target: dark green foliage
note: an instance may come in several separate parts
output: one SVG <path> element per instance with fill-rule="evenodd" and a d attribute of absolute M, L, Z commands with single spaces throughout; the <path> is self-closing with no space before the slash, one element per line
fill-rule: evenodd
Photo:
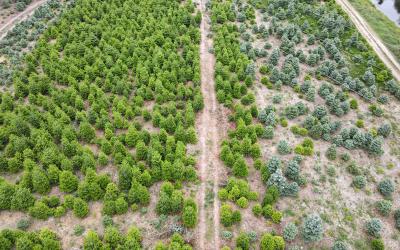
<path fill-rule="evenodd" d="M 61 171 L 60 174 L 59 178 L 60 190 L 67 193 L 71 193 L 77 190 L 78 186 L 78 178 L 70 171 Z"/>
<path fill-rule="evenodd" d="M 94 130 L 89 123 L 85 122 L 84 122 L 80 124 L 78 134 L 80 138 L 86 142 L 90 142 L 91 140 L 95 138 L 95 132 Z"/>
<path fill-rule="evenodd" d="M 353 177 L 352 185 L 357 188 L 360 189 L 364 188 L 366 184 L 366 180 L 365 176 L 361 175 L 356 175 L 358 176 Z"/>
<path fill-rule="evenodd" d="M 260 243 L 260 249 L 263 250 L 284 250 L 285 248 L 285 242 L 283 238 L 281 236 L 273 235 L 269 233 L 265 233 L 262 237 Z"/>
<path fill-rule="evenodd" d="M 329 147 L 326 152 L 325 155 L 329 160 L 335 160 L 337 156 L 336 146 L 333 145 Z"/>
<path fill-rule="evenodd" d="M 374 237 L 379 237 L 381 233 L 382 227 L 382 223 L 380 219 L 377 218 L 373 218 L 366 222 L 365 227 L 368 234 Z"/>
<path fill-rule="evenodd" d="M 75 198 L 73 206 L 73 209 L 74 215 L 80 218 L 83 218 L 87 216 L 89 212 L 89 207 L 87 203 L 83 200 L 79 198 Z"/>
<path fill-rule="evenodd" d="M 332 247 L 331 250 L 347 250 L 348 248 L 346 244 L 342 241 L 338 241 L 339 240 L 335 241 L 335 242 Z"/>
<path fill-rule="evenodd" d="M 387 197 L 391 196 L 395 189 L 393 182 L 389 179 L 384 179 L 378 183 L 378 190 L 382 195 Z"/>
<path fill-rule="evenodd" d="M 382 239 L 378 238 L 379 239 L 372 239 L 370 243 L 371 245 L 371 249 L 374 250 L 384 250 L 385 248 L 384 243 Z"/>
<path fill-rule="evenodd" d="M 52 211 L 51 210 L 46 204 L 41 201 L 36 201 L 34 205 L 35 206 L 30 207 L 29 210 L 29 214 L 33 217 L 39 219 L 45 220 L 50 216 L 52 215 Z"/>
<path fill-rule="evenodd" d="M 34 205 L 35 199 L 29 190 L 30 189 L 24 188 L 18 188 L 16 189 L 11 201 L 11 209 L 14 210 L 25 211 L 30 207 Z"/>
<path fill-rule="evenodd" d="M 283 231 L 283 238 L 287 241 L 293 241 L 296 237 L 298 233 L 298 231 L 297 226 L 293 223 L 289 222 L 285 227 Z"/>
<path fill-rule="evenodd" d="M 34 167 L 32 171 L 32 182 L 33 190 L 41 194 L 44 194 L 50 191 L 50 185 L 49 180 L 44 170 L 43 170 L 38 167 Z"/>
<path fill-rule="evenodd" d="M 187 227 L 191 228 L 195 227 L 197 223 L 197 219 L 198 215 L 197 206 L 194 200 L 190 199 L 189 199 L 184 202 L 182 217 L 183 225 Z"/>
<path fill-rule="evenodd" d="M 250 248 L 250 238 L 247 233 L 241 232 L 236 239 L 236 247 L 240 249 L 247 250 Z"/>
<path fill-rule="evenodd" d="M 0 210 L 4 210 L 12 208 L 11 207 L 11 203 L 14 195 L 15 189 L 15 187 L 5 182 L 1 182 L 0 185 Z"/>
<path fill-rule="evenodd" d="M 229 205 L 225 204 L 221 206 L 220 213 L 220 220 L 222 224 L 226 227 L 228 227 L 236 223 L 241 221 L 241 215 L 239 211 L 234 211 Z"/>
<path fill-rule="evenodd" d="M 379 213 L 384 216 L 388 216 L 390 214 L 392 207 L 392 202 L 388 200 L 381 200 L 376 203 L 376 207 Z"/>
<path fill-rule="evenodd" d="M 183 202 L 183 196 L 181 191 L 179 190 L 175 190 L 174 186 L 170 183 L 168 182 L 164 182 L 159 193 L 159 199 L 156 206 L 156 210 L 158 214 L 172 214 L 180 212 L 182 210 Z"/>
<path fill-rule="evenodd" d="M 302 231 L 303 239 L 307 242 L 314 242 L 319 241 L 322 239 L 323 233 L 324 232 L 322 219 L 318 216 L 320 215 L 313 214 L 306 217 L 303 224 Z"/>
<path fill-rule="evenodd" d="M 282 140 L 278 142 L 278 146 L 277 149 L 279 154 L 284 155 L 289 154 L 293 151 L 292 150 L 290 146 L 287 141 L 283 140 Z"/>

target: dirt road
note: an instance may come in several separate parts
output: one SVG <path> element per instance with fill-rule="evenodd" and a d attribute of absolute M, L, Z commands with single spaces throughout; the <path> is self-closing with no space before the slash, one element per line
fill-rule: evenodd
<path fill-rule="evenodd" d="M 33 11 L 41 5 L 45 3 L 48 0 L 39 0 L 29 5 L 26 9 L 15 16 L 8 20 L 3 24 L 0 24 L 0 40 L 4 38 L 8 31 L 13 28 L 16 23 L 20 22 L 26 18 L 31 14 L 33 13 Z"/>
<path fill-rule="evenodd" d="M 395 79 L 400 82 L 400 65 L 390 51 L 386 47 L 380 39 L 376 34 L 369 26 L 367 23 L 361 16 L 353 7 L 347 0 L 335 0 L 349 16 L 359 31 L 364 37 L 380 58 L 391 71 Z"/>
<path fill-rule="evenodd" d="M 209 15 L 206 10 L 205 0 L 200 0 L 198 6 L 201 11 L 203 16 L 200 28 L 201 32 L 200 57 L 201 77 L 201 88 L 204 101 L 204 109 L 199 116 L 197 123 L 200 153 L 198 165 L 201 184 L 199 192 L 197 197 L 199 205 L 199 237 L 197 249 L 220 249 L 219 228 L 219 202 L 217 196 L 219 181 L 219 169 L 224 168 L 219 158 L 219 151 L 220 139 L 223 134 L 223 123 L 224 115 L 221 115 L 221 110 L 217 102 L 215 90 L 214 74 L 215 58 L 213 54 L 209 53 L 209 49 L 213 47 L 211 39 L 206 36 L 210 33 Z M 214 194 L 210 203 L 210 193 Z"/>

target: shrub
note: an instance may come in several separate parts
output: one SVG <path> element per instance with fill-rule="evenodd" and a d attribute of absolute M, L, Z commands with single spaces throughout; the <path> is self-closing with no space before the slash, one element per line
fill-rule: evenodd
<path fill-rule="evenodd" d="M 364 121 L 360 119 L 356 121 L 356 126 L 359 128 L 363 128 L 364 126 Z"/>
<path fill-rule="evenodd" d="M 17 188 L 12 198 L 11 203 L 11 209 L 13 210 L 24 211 L 28 210 L 28 208 L 34 205 L 35 199 L 29 190 L 29 189 L 21 187 L 19 188 Z"/>
<path fill-rule="evenodd" d="M 306 217 L 303 224 L 302 233 L 303 239 L 307 242 L 314 242 L 319 241 L 322 239 L 323 233 L 324 232 L 322 220 L 319 215 L 315 214 L 313 214 Z"/>
<path fill-rule="evenodd" d="M 80 198 L 75 198 L 73 208 L 74 215 L 80 218 L 83 218 L 87 216 L 89 212 L 89 208 L 87 202 Z"/>
<path fill-rule="evenodd" d="M 281 103 L 282 99 L 282 95 L 274 95 L 272 99 L 272 102 L 275 104 L 277 104 Z"/>
<path fill-rule="evenodd" d="M 0 210 L 4 210 L 12 208 L 11 207 L 11 203 L 14 196 L 15 188 L 14 186 L 5 182 L 3 183 L 0 182 Z"/>
<path fill-rule="evenodd" d="M 380 219 L 376 218 L 371 218 L 366 224 L 366 230 L 368 234 L 374 237 L 380 237 L 380 235 L 382 228 L 382 223 Z"/>
<path fill-rule="evenodd" d="M 350 102 L 350 108 L 353 109 L 357 109 L 358 107 L 358 103 L 356 99 L 351 99 Z"/>
<path fill-rule="evenodd" d="M 77 190 L 78 184 L 78 178 L 70 171 L 62 171 L 60 174 L 59 178 L 59 182 L 60 190 L 67 193 L 71 193 Z"/>
<path fill-rule="evenodd" d="M 268 73 L 269 71 L 269 70 L 268 66 L 264 65 L 262 65 L 259 69 L 260 73 L 264 75 Z"/>
<path fill-rule="evenodd" d="M 273 126 L 266 126 L 264 130 L 263 137 L 263 138 L 268 139 L 273 139 L 274 135 L 274 130 Z"/>
<path fill-rule="evenodd" d="M 379 213 L 383 215 L 384 216 L 388 216 L 390 214 L 392 207 L 392 202 L 388 200 L 383 200 L 376 203 L 376 207 Z"/>
<path fill-rule="evenodd" d="M 387 137 L 389 136 L 392 130 L 391 125 L 387 123 L 386 123 L 382 125 L 378 128 L 378 135 L 380 135 L 386 138 Z"/>
<path fill-rule="evenodd" d="M 87 122 L 84 122 L 80 124 L 79 131 L 78 133 L 80 138 L 86 142 L 90 142 L 91 140 L 95 138 L 95 131 L 93 127 Z"/>
<path fill-rule="evenodd" d="M 395 225 L 398 230 L 400 230 L 400 209 L 397 209 L 394 213 Z"/>
<path fill-rule="evenodd" d="M 50 208 L 45 204 L 41 201 L 36 201 L 34 205 L 35 206 L 30 207 L 29 209 L 29 213 L 32 217 L 43 220 L 49 219 L 48 218 L 51 214 L 52 213 Z"/>
<path fill-rule="evenodd" d="M 371 249 L 374 250 L 384 250 L 385 248 L 384 243 L 382 239 L 372 239 L 371 242 Z"/>
<path fill-rule="evenodd" d="M 22 219 L 17 222 L 17 227 L 19 230 L 23 230 L 23 231 L 27 230 L 30 226 L 31 225 L 31 221 L 27 219 Z"/>
<path fill-rule="evenodd" d="M 38 167 L 34 167 L 32 171 L 32 183 L 33 189 L 37 192 L 41 194 L 45 194 L 49 192 L 50 188 L 50 185 L 49 180 L 46 174 L 43 170 Z"/>
<path fill-rule="evenodd" d="M 289 145 L 287 141 L 283 140 L 281 140 L 280 142 L 279 140 L 278 147 L 278 153 L 283 155 L 288 154 L 289 154 L 293 151 L 292 150 Z"/>
<path fill-rule="evenodd" d="M 187 227 L 192 228 L 197 224 L 197 207 L 196 203 L 192 200 L 187 200 L 184 205 L 183 211 L 182 215 L 183 225 Z"/>
<path fill-rule="evenodd" d="M 300 167 L 297 161 L 291 160 L 288 164 L 285 170 L 285 176 L 289 179 L 295 181 L 299 178 L 300 168 Z"/>
<path fill-rule="evenodd" d="M 241 218 L 240 212 L 236 211 L 232 211 L 234 210 L 227 204 L 225 204 L 221 206 L 221 215 L 220 220 L 222 224 L 226 227 L 228 227 L 232 225 L 237 222 L 240 222 Z"/>
<path fill-rule="evenodd" d="M 258 217 L 259 216 L 262 214 L 262 208 L 260 204 L 257 204 L 253 206 L 252 211 L 254 215 Z"/>
<path fill-rule="evenodd" d="M 258 236 L 256 232 L 255 231 L 251 231 L 247 233 L 248 236 L 250 240 L 250 242 L 256 242 L 258 238 Z"/>
<path fill-rule="evenodd" d="M 103 245 L 97 233 L 91 230 L 89 230 L 85 238 L 84 237 L 83 247 L 85 250 L 94 249 L 102 249 L 103 247 Z"/>
<path fill-rule="evenodd" d="M 335 160 L 337 156 L 336 148 L 337 147 L 333 145 L 329 147 L 326 152 L 325 156 L 330 160 Z"/>
<path fill-rule="evenodd" d="M 54 211 L 54 216 L 55 218 L 59 218 L 63 216 L 63 214 L 64 216 L 66 212 L 66 208 L 63 206 L 59 206 L 55 208 Z"/>
<path fill-rule="evenodd" d="M 80 236 L 84 233 L 85 229 L 85 227 L 81 225 L 76 225 L 74 228 L 74 235 L 76 236 Z"/>
<path fill-rule="evenodd" d="M 118 214 L 123 214 L 127 212 L 128 210 L 128 204 L 123 197 L 120 197 L 115 200 L 115 213 Z"/>
<path fill-rule="evenodd" d="M 102 223 L 105 228 L 109 226 L 115 225 L 114 224 L 112 217 L 108 215 L 104 215 L 102 219 Z"/>
<path fill-rule="evenodd" d="M 236 247 L 240 249 L 246 250 L 250 249 L 250 240 L 249 235 L 243 232 L 241 233 L 240 233 L 236 240 Z"/>
<path fill-rule="evenodd" d="M 274 236 L 271 234 L 267 233 L 263 235 L 260 242 L 260 249 L 263 250 L 284 250 L 285 248 L 285 242 L 283 238 L 279 236 Z"/>
<path fill-rule="evenodd" d="M 236 202 L 237 205 L 242 208 L 247 208 L 249 204 L 248 205 L 248 200 L 244 197 L 240 197 L 242 198 L 239 198 Z"/>
<path fill-rule="evenodd" d="M 237 158 L 234 164 L 232 169 L 233 173 L 236 177 L 247 177 L 248 175 L 248 168 L 246 163 L 243 157 L 238 157 L 240 158 Z"/>
<path fill-rule="evenodd" d="M 378 183 L 378 190 L 383 196 L 387 197 L 391 196 L 391 195 L 394 191 L 395 190 L 393 182 L 389 179 L 385 179 Z"/>
<path fill-rule="evenodd" d="M 283 215 L 282 214 L 280 211 L 273 211 L 271 217 L 272 221 L 277 224 L 279 224 L 281 221 Z"/>
<path fill-rule="evenodd" d="M 357 188 L 359 189 L 363 189 L 365 187 L 366 183 L 366 177 L 362 175 L 358 175 L 358 176 L 353 177 L 352 185 Z"/>
<path fill-rule="evenodd" d="M 229 240 L 233 237 L 233 233 L 229 231 L 222 231 L 222 233 L 221 234 L 224 239 Z"/>
<path fill-rule="evenodd" d="M 340 158 L 344 161 L 347 162 L 350 160 L 350 155 L 348 153 L 345 153 L 341 154 Z"/>
<path fill-rule="evenodd" d="M 270 186 L 272 187 L 267 188 L 267 190 L 264 198 L 262 204 L 264 206 L 268 204 L 271 205 L 273 204 L 279 199 L 280 195 L 279 189 L 275 186 Z"/>
<path fill-rule="evenodd" d="M 332 250 L 347 250 L 348 248 L 346 244 L 342 241 L 335 241 L 334 245 L 332 246 Z"/>
<path fill-rule="evenodd" d="M 290 222 L 285 227 L 283 231 L 283 238 L 287 241 L 293 241 L 296 237 L 298 233 L 298 231 L 297 227 L 294 223 Z"/>

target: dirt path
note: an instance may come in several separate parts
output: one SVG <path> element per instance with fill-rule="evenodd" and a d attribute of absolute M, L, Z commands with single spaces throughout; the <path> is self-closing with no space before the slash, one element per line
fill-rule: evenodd
<path fill-rule="evenodd" d="M 209 53 L 209 49 L 212 48 L 212 40 L 207 37 L 210 32 L 209 16 L 206 10 L 205 1 L 201 0 L 199 6 L 203 16 L 200 28 L 201 32 L 200 57 L 201 77 L 201 88 L 205 106 L 199 117 L 197 125 L 200 151 L 199 160 L 199 172 L 201 183 L 198 198 L 200 212 L 199 221 L 199 239 L 197 249 L 220 249 L 219 228 L 219 202 L 217 197 L 219 180 L 220 169 L 224 167 L 219 159 L 219 151 L 220 139 L 223 133 L 223 125 L 226 121 L 220 120 L 225 118 L 216 99 L 214 77 L 214 72 L 215 58 L 213 54 Z"/>
<path fill-rule="evenodd" d="M 26 9 L 10 19 L 6 22 L 5 23 L 0 25 L 0 40 L 4 38 L 9 30 L 13 28 L 16 23 L 20 22 L 25 19 L 31 14 L 33 13 L 35 9 L 39 7 L 39 6 L 43 4 L 48 0 L 40 0 L 38 1 L 33 3 L 29 5 Z"/>
<path fill-rule="evenodd" d="M 349 16 L 359 31 L 364 37 L 380 58 L 391 71 L 395 79 L 400 82 L 400 64 L 396 60 L 392 54 L 386 47 L 380 39 L 376 34 L 369 26 L 367 23 L 361 16 L 353 7 L 347 0 L 335 0 Z"/>

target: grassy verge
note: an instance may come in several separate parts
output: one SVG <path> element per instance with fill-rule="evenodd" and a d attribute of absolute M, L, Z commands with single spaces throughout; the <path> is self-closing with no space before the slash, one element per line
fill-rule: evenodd
<path fill-rule="evenodd" d="M 352 5 L 368 23 L 370 26 L 377 34 L 390 51 L 392 52 L 396 59 L 400 62 L 400 28 L 395 24 L 381 12 L 368 0 L 348 0 Z"/>

